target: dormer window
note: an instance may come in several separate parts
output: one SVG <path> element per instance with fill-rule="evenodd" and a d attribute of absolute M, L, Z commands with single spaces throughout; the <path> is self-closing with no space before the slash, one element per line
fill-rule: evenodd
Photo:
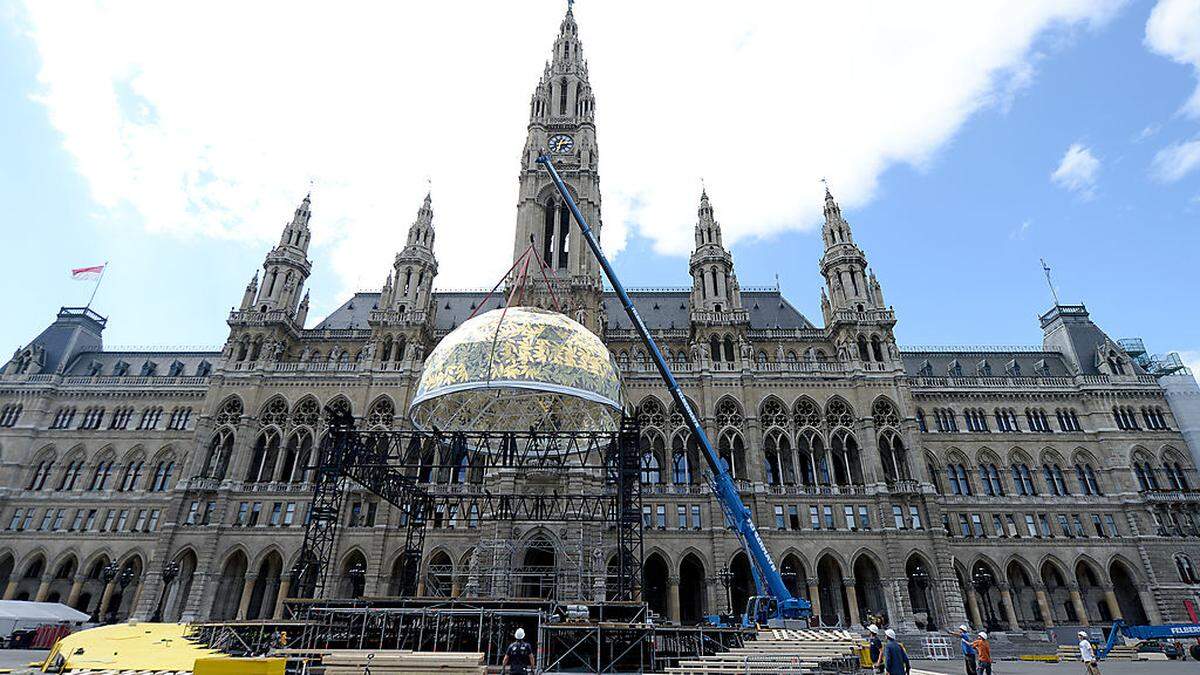
<path fill-rule="evenodd" d="M 169 376 L 175 377 L 182 375 L 184 369 L 184 365 L 180 360 L 175 360 L 171 365 L 169 371 Z"/>
<path fill-rule="evenodd" d="M 963 372 L 962 367 L 960 363 L 957 359 L 953 359 L 947 367 L 947 375 L 950 377 L 963 377 Z"/>
<path fill-rule="evenodd" d="M 203 377 L 210 375 L 212 367 L 211 363 L 206 360 L 200 363 L 197 367 L 196 376 Z"/>
<path fill-rule="evenodd" d="M 978 363 L 976 369 L 976 375 L 983 377 L 988 377 L 992 376 L 992 369 L 989 362 L 985 359 Z"/>
<path fill-rule="evenodd" d="M 1021 368 L 1018 362 L 1014 359 L 1009 361 L 1006 365 L 1006 374 L 1012 377 L 1019 377 L 1021 374 Z"/>
<path fill-rule="evenodd" d="M 932 365 L 929 360 L 924 360 L 918 372 L 919 375 L 925 377 L 931 377 L 933 374 L 933 370 Z"/>
<path fill-rule="evenodd" d="M 1037 375 L 1042 376 L 1047 376 L 1051 375 L 1050 367 L 1045 359 L 1041 359 L 1035 363 L 1035 371 Z"/>
<path fill-rule="evenodd" d="M 89 376 L 93 377 L 100 376 L 102 373 L 103 364 L 97 361 L 93 361 L 90 365 L 89 370 Z"/>
<path fill-rule="evenodd" d="M 114 366 L 113 371 L 113 376 L 127 376 L 129 371 L 130 365 L 126 362 L 122 361 L 118 361 Z"/>
<path fill-rule="evenodd" d="M 155 375 L 157 367 L 157 363 L 146 361 L 143 365 L 140 372 L 141 376 L 151 376 Z"/>

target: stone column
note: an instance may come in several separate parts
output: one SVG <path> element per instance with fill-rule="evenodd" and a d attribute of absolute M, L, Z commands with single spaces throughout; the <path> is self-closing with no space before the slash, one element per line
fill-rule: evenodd
<path fill-rule="evenodd" d="M 1079 587 L 1073 584 L 1069 586 L 1070 599 L 1082 626 L 1090 626 L 1090 622 L 1086 610 L 1086 608 L 1081 596 Z"/>
<path fill-rule="evenodd" d="M 820 591 L 818 583 L 816 579 L 809 579 L 808 584 L 809 594 L 812 612 L 814 616 L 819 618 L 821 613 L 821 606 Z"/>
<path fill-rule="evenodd" d="M 845 622 L 847 626 L 859 625 L 860 621 L 856 587 L 854 579 L 843 579 L 843 587 L 845 591 L 847 603 L 849 607 L 849 616 L 846 617 Z"/>
<path fill-rule="evenodd" d="M 1117 620 L 1124 619 L 1117 599 L 1115 593 L 1112 588 L 1107 588 L 1104 590 L 1105 600 L 1108 605 L 1111 615 L 1114 621 Z"/>
<path fill-rule="evenodd" d="M 41 578 L 40 582 L 35 594 L 34 601 L 37 602 L 44 602 L 49 593 L 50 585 L 52 580 L 51 576 L 48 575 Z"/>
<path fill-rule="evenodd" d="M 1043 618 L 1044 623 L 1047 628 L 1051 628 L 1055 626 L 1053 615 L 1045 589 L 1039 586 L 1034 588 L 1036 600 Z"/>
<path fill-rule="evenodd" d="M 256 578 L 252 576 L 247 576 L 244 580 L 243 587 L 237 612 L 236 619 L 243 620 L 246 618 L 253 591 Z"/>
<path fill-rule="evenodd" d="M 679 586 L 680 580 L 678 575 L 669 575 L 668 580 L 667 607 L 668 618 L 673 621 L 680 622 L 680 595 Z"/>
<path fill-rule="evenodd" d="M 973 626 L 982 627 L 984 622 L 981 613 L 979 605 L 979 600 L 976 592 L 973 588 L 967 590 L 967 604 L 971 622 Z"/>
<path fill-rule="evenodd" d="M 116 582 L 115 578 L 105 585 L 97 613 L 97 617 L 101 623 L 104 621 L 108 611 L 112 596 L 116 588 Z"/>
<path fill-rule="evenodd" d="M 282 619 L 285 607 L 285 600 L 289 597 L 291 582 L 290 576 L 283 576 L 280 581 L 275 606 L 273 610 L 272 617 L 277 620 Z"/>
<path fill-rule="evenodd" d="M 1015 612 L 1015 608 L 1011 594 L 1009 585 L 1003 584 L 999 586 L 1001 598 L 1010 631 L 1020 631 L 1019 622 Z"/>
<path fill-rule="evenodd" d="M 10 600 L 14 598 L 17 593 L 19 582 L 19 578 L 14 577 L 9 579 L 3 595 L 3 600 Z"/>
<path fill-rule="evenodd" d="M 68 606 L 74 608 L 82 592 L 83 586 L 86 581 L 86 577 L 83 575 L 76 575 L 73 580 L 73 582 L 69 592 L 67 602 Z"/>

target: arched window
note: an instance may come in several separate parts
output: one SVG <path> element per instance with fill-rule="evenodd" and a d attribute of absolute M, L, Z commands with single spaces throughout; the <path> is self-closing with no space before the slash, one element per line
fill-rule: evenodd
<path fill-rule="evenodd" d="M 690 434 L 680 433 L 675 436 L 672 443 L 672 472 L 673 482 L 678 485 L 684 485 L 694 483 L 691 469 L 690 454 L 693 445 Z"/>
<path fill-rule="evenodd" d="M 1102 493 L 1098 485 L 1098 481 L 1094 469 L 1090 463 L 1076 463 L 1075 468 L 1077 481 L 1079 485 L 1080 492 L 1085 495 L 1101 495 Z"/>
<path fill-rule="evenodd" d="M 568 82 L 566 78 L 563 78 L 560 82 L 560 88 L 559 115 L 566 115 L 567 111 L 567 102 Z"/>
<path fill-rule="evenodd" d="M 274 428 L 270 428 L 263 431 L 256 440 L 245 479 L 248 482 L 269 482 L 273 480 L 273 474 L 280 446 L 280 439 L 278 431 Z"/>
<path fill-rule="evenodd" d="M 768 434 L 765 442 L 764 453 L 765 466 L 768 483 L 772 485 L 794 484 L 795 480 L 792 453 L 789 439 L 782 429 L 774 428 Z"/>
<path fill-rule="evenodd" d="M 878 336 L 873 336 L 871 339 L 872 356 L 875 361 L 879 362 L 883 362 L 883 356 L 881 343 Z"/>
<path fill-rule="evenodd" d="M 1027 464 L 1023 463 L 1014 463 L 1011 467 L 1011 474 L 1016 492 L 1021 496 L 1037 496 L 1036 486 L 1033 481 L 1031 472 Z"/>
<path fill-rule="evenodd" d="M 741 434 L 732 429 L 727 429 L 719 436 L 718 451 L 719 456 L 727 465 L 732 477 L 736 480 L 744 480 L 748 479 L 745 461 L 745 447 Z"/>
<path fill-rule="evenodd" d="M 865 336 L 860 334 L 857 338 L 857 345 L 860 359 L 864 361 L 870 361 L 870 356 L 867 343 Z"/>
<path fill-rule="evenodd" d="M 734 360 L 734 346 L 732 338 L 729 336 L 724 337 L 724 361 L 732 363 Z"/>
<path fill-rule="evenodd" d="M 227 470 L 234 442 L 234 434 L 229 428 L 221 428 L 214 434 L 209 443 L 204 472 L 204 476 L 216 479 L 224 479 Z"/>
<path fill-rule="evenodd" d="M 664 450 L 664 443 L 661 435 L 657 433 L 645 434 L 642 439 L 641 482 L 645 484 L 657 484 L 662 482 L 662 458 Z"/>
<path fill-rule="evenodd" d="M 721 362 L 721 355 L 720 342 L 718 337 L 714 335 L 710 337 L 709 345 L 711 358 L 713 362 Z"/>
<path fill-rule="evenodd" d="M 879 437 L 879 449 L 886 480 L 889 484 L 897 480 L 909 479 L 911 476 L 907 462 L 905 449 L 901 437 L 889 427 Z"/>
<path fill-rule="evenodd" d="M 1004 487 L 997 467 L 994 463 L 988 462 L 979 466 L 978 472 L 985 496 L 1004 496 Z"/>
<path fill-rule="evenodd" d="M 164 459 L 157 464 L 152 482 L 149 491 L 158 492 L 166 491 L 170 488 L 170 484 L 175 466 L 175 461 Z"/>
<path fill-rule="evenodd" d="M 32 490 L 42 490 L 44 487 L 53 467 L 54 462 L 51 458 L 39 462 L 31 476 L 27 489 Z"/>

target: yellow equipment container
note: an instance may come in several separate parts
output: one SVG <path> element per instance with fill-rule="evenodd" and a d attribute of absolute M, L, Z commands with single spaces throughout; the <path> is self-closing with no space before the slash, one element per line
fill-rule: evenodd
<path fill-rule="evenodd" d="M 193 675 L 285 675 L 286 659 L 280 658 L 246 658 L 216 657 L 214 658 L 200 658 L 195 661 Z"/>

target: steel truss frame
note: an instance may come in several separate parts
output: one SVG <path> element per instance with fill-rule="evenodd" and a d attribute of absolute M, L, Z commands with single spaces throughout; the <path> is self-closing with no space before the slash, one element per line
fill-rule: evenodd
<path fill-rule="evenodd" d="M 426 525 L 438 513 L 454 513 L 482 521 L 555 521 L 605 524 L 616 532 L 616 565 L 609 576 L 617 583 L 607 594 L 613 600 L 639 600 L 643 548 L 639 472 L 641 463 L 637 422 L 626 417 L 617 432 L 522 431 L 441 433 L 412 430 L 359 430 L 347 411 L 329 411 L 329 431 L 319 449 L 313 475 L 313 496 L 302 550 L 292 574 L 296 598 L 320 598 L 326 595 L 348 479 L 356 482 L 401 510 L 401 523 L 406 532 L 399 592 L 403 596 L 415 595 Z M 490 469 L 510 469 L 525 475 L 540 473 L 593 475 L 600 479 L 603 488 L 592 494 L 493 493 L 482 486 L 483 473 Z M 438 490 L 438 482 L 457 484 L 454 490 Z"/>

